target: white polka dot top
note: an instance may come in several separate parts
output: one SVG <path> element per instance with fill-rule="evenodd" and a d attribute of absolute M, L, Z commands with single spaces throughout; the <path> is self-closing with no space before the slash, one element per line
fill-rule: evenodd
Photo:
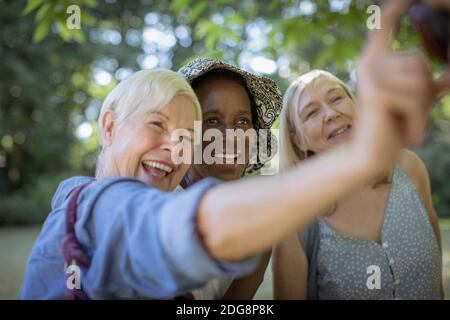
<path fill-rule="evenodd" d="M 398 164 L 395 168 L 385 213 L 381 236 L 381 243 L 339 234 L 322 220 L 319 220 L 320 239 L 317 260 L 317 283 L 319 299 L 440 299 L 440 285 L 441 261 L 439 247 L 425 207 L 418 193 Z"/>

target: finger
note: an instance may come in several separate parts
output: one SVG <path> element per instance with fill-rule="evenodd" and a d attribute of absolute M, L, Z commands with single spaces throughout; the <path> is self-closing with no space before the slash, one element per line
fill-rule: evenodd
<path fill-rule="evenodd" d="M 385 93 L 383 97 L 379 101 L 383 104 L 378 106 L 380 112 L 386 112 L 395 125 L 398 133 L 402 138 L 405 141 L 409 144 L 417 145 L 422 142 L 427 121 L 426 111 L 423 107 L 424 103 L 418 99 L 411 95 L 402 95 L 391 93 Z"/>
<path fill-rule="evenodd" d="M 391 90 L 395 92 L 394 94 L 397 96 L 392 98 L 393 103 L 399 104 L 397 101 L 404 101 L 409 103 L 409 104 L 413 103 L 417 105 L 421 103 L 422 105 L 427 104 L 427 108 L 429 105 L 434 103 L 434 95 L 430 94 L 430 90 L 425 88 L 422 83 L 420 83 L 413 79 L 409 79 L 408 82 L 405 81 L 403 86 L 399 86 L 396 82 L 391 85 L 388 83 L 383 84 L 383 90 L 385 91 L 389 90 L 391 93 Z M 403 109 L 403 106 L 398 107 Z"/>
<path fill-rule="evenodd" d="M 427 102 L 423 98 L 434 100 L 436 93 L 436 85 L 433 81 L 431 74 L 427 70 L 422 68 L 419 66 L 407 67 L 397 66 L 393 66 L 389 69 L 393 71 L 387 76 L 378 70 L 374 70 L 375 76 L 372 85 L 377 87 L 373 90 L 378 90 L 384 94 L 389 93 L 394 96 L 397 94 L 400 95 L 407 95 L 410 97 L 418 97 L 416 99 Z M 386 69 L 384 65 L 382 69 Z"/>
<path fill-rule="evenodd" d="M 425 59 L 421 54 L 401 54 L 399 55 L 390 55 L 389 58 L 383 59 L 382 63 L 378 68 L 374 68 L 373 71 L 375 74 L 374 80 L 376 81 L 376 85 L 385 90 L 392 93 L 396 92 L 400 94 L 407 94 L 418 97 L 422 102 L 424 98 L 434 100 L 434 97 L 430 98 L 432 96 L 436 95 L 436 85 L 433 81 L 432 77 Z M 389 75 L 385 74 L 384 70 L 389 70 Z"/>
<path fill-rule="evenodd" d="M 434 94 L 435 90 L 432 81 L 421 80 L 422 73 L 408 72 L 410 73 L 399 73 L 395 74 L 388 78 L 377 81 L 377 85 L 380 89 L 400 95 L 407 95 L 410 97 L 417 97 L 420 99 L 423 97 L 428 97 Z"/>
<path fill-rule="evenodd" d="M 385 93 L 382 100 L 380 99 L 383 108 L 392 112 L 393 113 L 402 114 L 407 118 L 412 116 L 418 113 L 423 114 L 423 101 L 420 101 L 416 96 L 409 94 Z"/>
<path fill-rule="evenodd" d="M 374 53 L 389 50 L 392 39 L 392 35 L 396 29 L 402 15 L 406 10 L 410 4 L 411 4 L 412 0 L 389 0 L 383 7 L 381 14 L 381 29 L 374 31 L 369 42 L 367 46 L 370 51 Z"/>
<path fill-rule="evenodd" d="M 429 74 L 429 69 L 426 57 L 422 53 L 418 52 L 413 53 L 400 53 L 392 54 L 387 57 L 383 60 L 383 69 L 386 68 L 386 70 L 396 70 L 396 69 L 400 71 L 407 72 L 410 70 L 416 71 L 418 70 Z"/>

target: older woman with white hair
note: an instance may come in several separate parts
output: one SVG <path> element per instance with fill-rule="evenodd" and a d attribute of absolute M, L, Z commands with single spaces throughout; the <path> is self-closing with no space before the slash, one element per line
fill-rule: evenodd
<path fill-rule="evenodd" d="M 137 72 L 117 85 L 104 101 L 98 121 L 102 147 L 97 164 L 96 177 L 71 177 L 60 184 L 52 200 L 52 210 L 34 247 L 30 257 L 21 294 L 21 298 L 62 298 L 65 286 L 64 262 L 72 263 L 73 259 L 83 270 L 83 290 L 75 288 L 78 297 L 103 298 L 128 298 L 141 296 L 154 297 L 170 297 L 175 288 L 183 288 L 186 282 L 195 283 L 202 280 L 185 274 L 188 280 L 175 283 L 166 272 L 172 269 L 170 261 L 164 262 L 165 251 L 172 251 L 175 244 L 180 255 L 194 255 L 191 265 L 200 275 L 220 272 L 218 267 L 205 262 L 206 257 L 200 253 L 199 243 L 192 240 L 188 221 L 195 211 L 196 199 L 215 182 L 209 181 L 187 195 L 175 201 L 176 195 L 160 191 L 172 191 L 179 183 L 189 168 L 189 160 L 177 165 L 172 162 L 171 151 L 177 142 L 171 138 L 175 129 L 185 129 L 186 135 L 179 138 L 190 141 L 195 120 L 201 120 L 201 111 L 197 98 L 187 82 L 174 71 L 158 69 Z M 75 203 L 76 210 L 69 210 L 71 198 Z M 178 263 L 184 262 L 184 257 L 175 255 Z M 79 192 L 78 200 L 72 196 Z"/>

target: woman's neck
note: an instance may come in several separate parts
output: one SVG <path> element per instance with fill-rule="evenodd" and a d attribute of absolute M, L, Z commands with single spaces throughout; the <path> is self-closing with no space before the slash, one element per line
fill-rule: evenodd
<path fill-rule="evenodd" d="M 99 167 L 96 169 L 95 176 L 96 179 L 100 179 L 115 176 L 120 176 L 119 171 L 112 165 L 111 164 L 107 165 L 103 163 L 99 163 Z"/>

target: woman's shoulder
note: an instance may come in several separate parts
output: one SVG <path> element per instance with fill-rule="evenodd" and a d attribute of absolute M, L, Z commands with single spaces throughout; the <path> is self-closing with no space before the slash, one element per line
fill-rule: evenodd
<path fill-rule="evenodd" d="M 74 189 L 81 185 L 91 182 L 95 181 L 94 177 L 84 176 L 75 176 L 64 180 L 59 184 L 52 199 L 52 209 L 54 209 L 61 205 L 64 202 Z"/>
<path fill-rule="evenodd" d="M 123 192 L 129 189 L 131 185 L 132 188 L 140 187 L 139 188 L 151 189 L 142 182 L 132 177 L 122 177 L 116 176 L 97 179 L 87 176 L 74 176 L 62 181 L 59 185 L 52 199 L 52 209 L 56 208 L 64 203 L 73 191 L 78 187 L 85 184 L 90 184 L 82 193 L 86 198 L 86 195 L 90 195 L 95 198 L 101 193 L 110 187 L 114 185 L 117 193 Z"/>
<path fill-rule="evenodd" d="M 400 153 L 398 164 L 402 170 L 407 176 L 421 196 L 424 197 L 426 193 L 428 186 L 429 182 L 429 178 L 427 169 L 424 163 L 420 157 L 414 152 L 407 149 L 403 149 Z"/>

